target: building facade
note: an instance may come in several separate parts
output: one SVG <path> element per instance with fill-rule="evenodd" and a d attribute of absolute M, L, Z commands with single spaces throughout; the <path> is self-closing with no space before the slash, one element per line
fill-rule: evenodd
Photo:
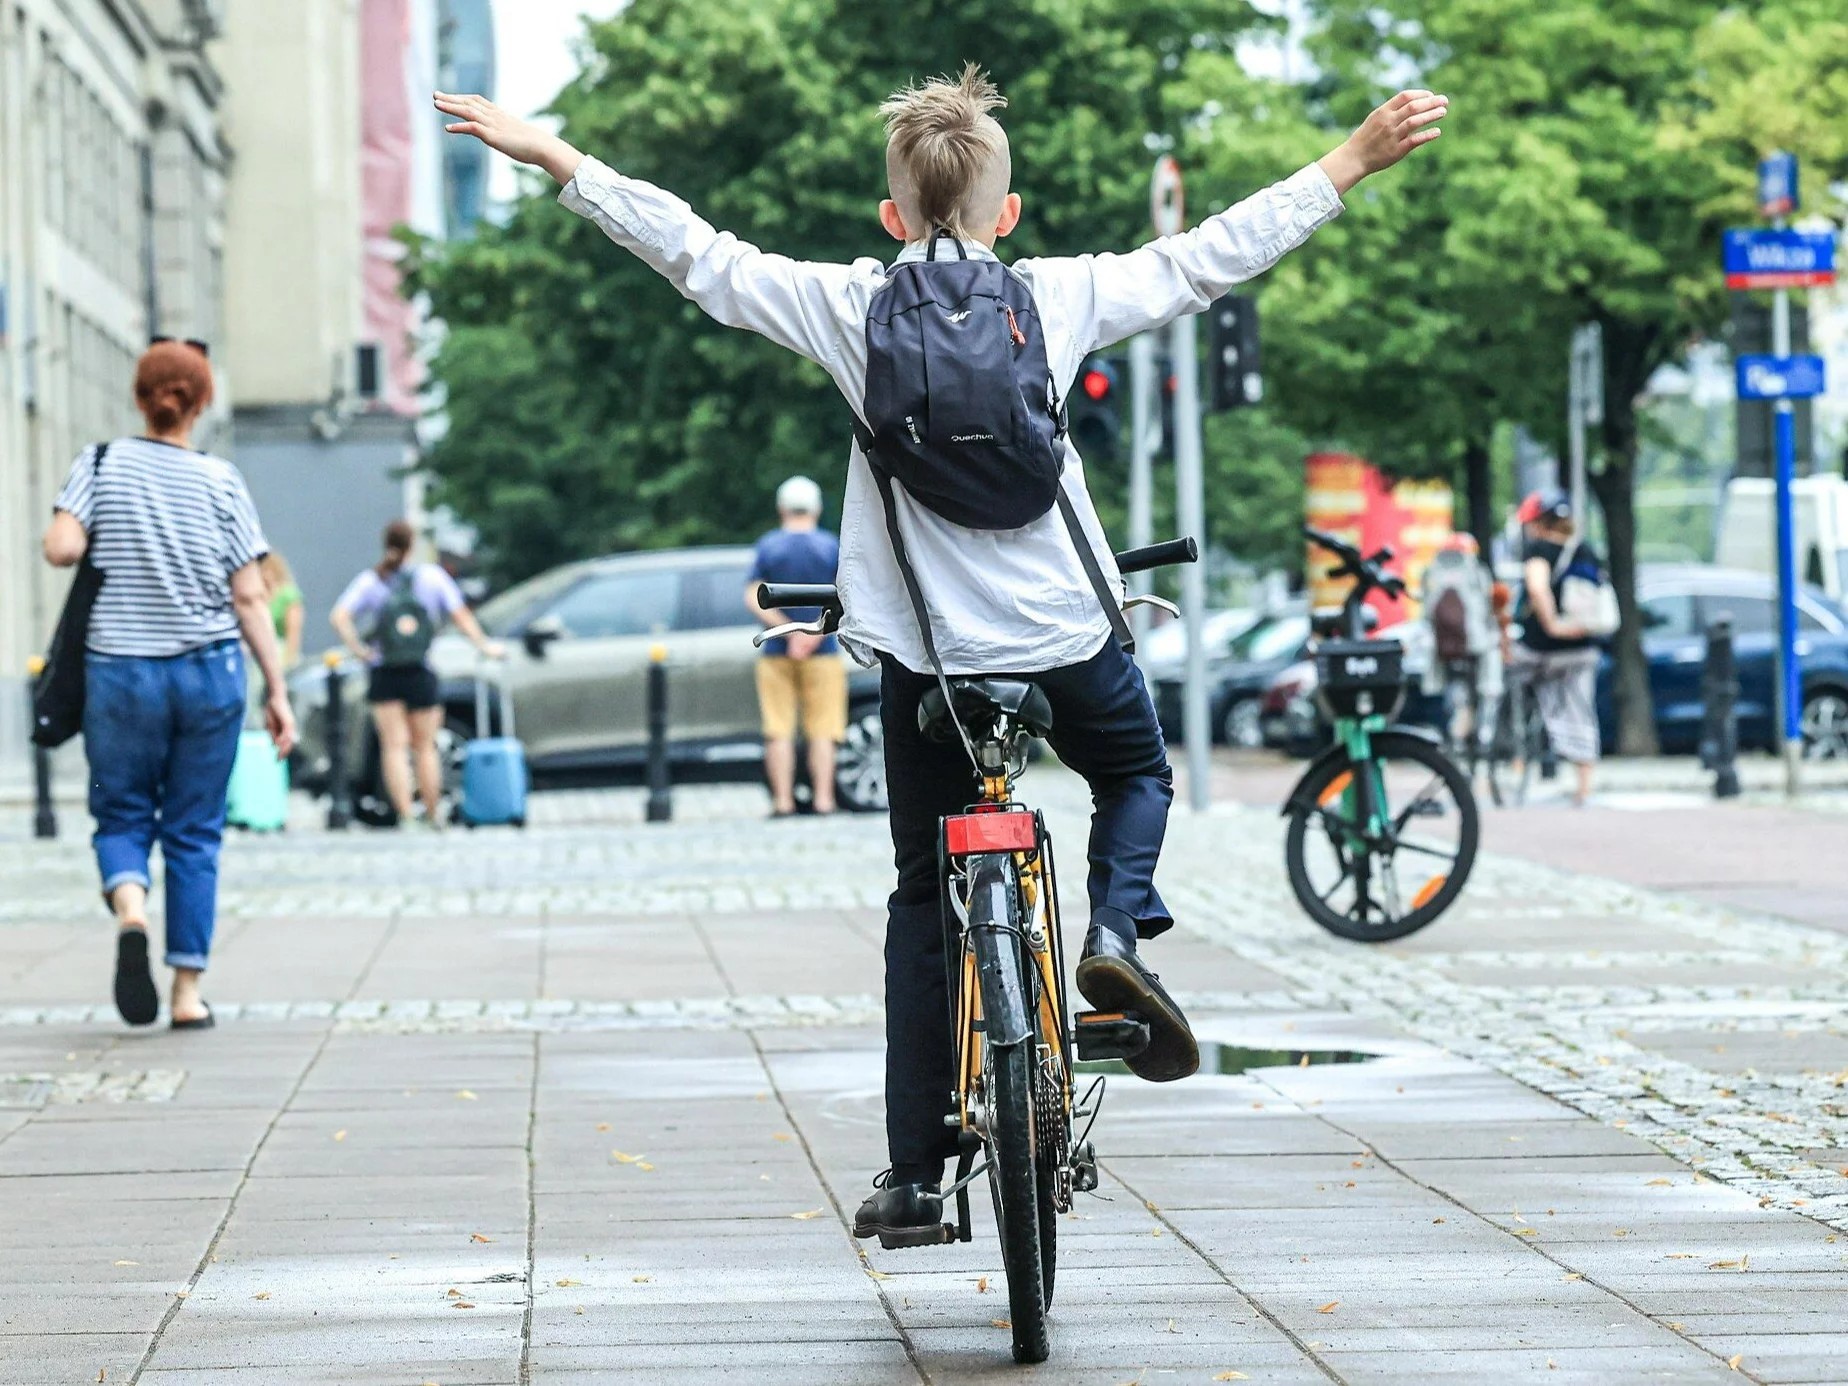
<path fill-rule="evenodd" d="M 134 362 L 152 334 L 223 341 L 227 149 L 219 130 L 225 85 L 205 50 L 218 22 L 212 0 L 7 0 L 0 4 L 0 774 L 12 773 L 22 758 L 26 723 L 25 664 L 48 638 L 68 579 L 39 560 L 38 539 L 72 458 L 86 444 L 133 428 L 136 417 L 130 396 Z M 235 379 L 224 374 L 219 403 L 201 433 L 206 446 L 225 430 Z"/>

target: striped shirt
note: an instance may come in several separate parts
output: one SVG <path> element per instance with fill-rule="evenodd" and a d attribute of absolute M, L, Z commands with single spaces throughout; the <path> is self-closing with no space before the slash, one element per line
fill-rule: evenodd
<path fill-rule="evenodd" d="M 94 446 L 78 457 L 54 508 L 71 514 L 92 538 L 90 558 L 106 577 L 92 613 L 87 649 L 105 655 L 165 658 L 239 635 L 229 576 L 269 551 L 258 517 L 241 474 L 223 459 L 142 438 L 123 438 L 109 444 L 98 471 Z"/>

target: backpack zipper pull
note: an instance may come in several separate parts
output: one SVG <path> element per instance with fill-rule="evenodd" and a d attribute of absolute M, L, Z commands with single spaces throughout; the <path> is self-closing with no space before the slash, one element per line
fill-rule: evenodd
<path fill-rule="evenodd" d="M 1019 327 L 1013 310 L 1010 305 L 1002 304 L 1003 310 L 1006 315 L 1010 334 L 1015 345 L 1023 347 L 1026 343 L 1026 339 Z"/>

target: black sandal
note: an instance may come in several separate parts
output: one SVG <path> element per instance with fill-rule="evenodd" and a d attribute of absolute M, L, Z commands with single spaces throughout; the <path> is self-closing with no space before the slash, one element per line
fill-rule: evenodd
<path fill-rule="evenodd" d="M 185 1020 L 176 1019 L 170 1022 L 170 1029 L 175 1031 L 204 1030 L 215 1028 L 215 1017 L 208 1004 L 205 1015 L 196 1018 Z"/>
<path fill-rule="evenodd" d="M 122 1019 L 131 1026 L 145 1026 L 155 1023 L 159 1013 L 159 1000 L 150 971 L 148 957 L 148 937 L 144 928 L 119 928 L 114 988 L 114 1000 Z"/>

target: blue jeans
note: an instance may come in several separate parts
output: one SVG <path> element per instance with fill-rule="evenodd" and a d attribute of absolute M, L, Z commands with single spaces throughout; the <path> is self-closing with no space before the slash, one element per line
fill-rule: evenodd
<path fill-rule="evenodd" d="M 245 671 L 242 650 L 236 641 L 226 641 L 166 659 L 87 654 L 83 732 L 91 777 L 89 805 L 97 826 L 93 840 L 105 897 L 125 883 L 150 887 L 150 853 L 158 838 L 165 867 L 166 964 L 175 968 L 205 969 L 215 926 L 218 861 L 226 812 L 227 789 L 245 713 Z"/>
<path fill-rule="evenodd" d="M 882 725 L 898 883 L 890 899 L 886 949 L 887 1069 L 887 1125 L 890 1159 L 913 1174 L 958 1151 L 956 1133 L 943 1125 L 955 1079 L 938 856 L 939 819 L 959 811 L 978 796 L 979 786 L 962 744 L 929 740 L 918 730 L 918 701 L 936 682 L 934 676 L 910 671 L 889 658 L 882 659 Z M 1088 781 L 1094 807 L 1089 847 L 1089 897 L 1094 919 L 1122 933 L 1152 937 L 1172 927 L 1173 919 L 1152 883 L 1172 797 L 1172 776 L 1152 701 L 1133 658 L 1111 641 L 1081 664 L 1025 675 L 1045 691 L 1054 715 L 1049 741 L 1062 762 Z"/>

